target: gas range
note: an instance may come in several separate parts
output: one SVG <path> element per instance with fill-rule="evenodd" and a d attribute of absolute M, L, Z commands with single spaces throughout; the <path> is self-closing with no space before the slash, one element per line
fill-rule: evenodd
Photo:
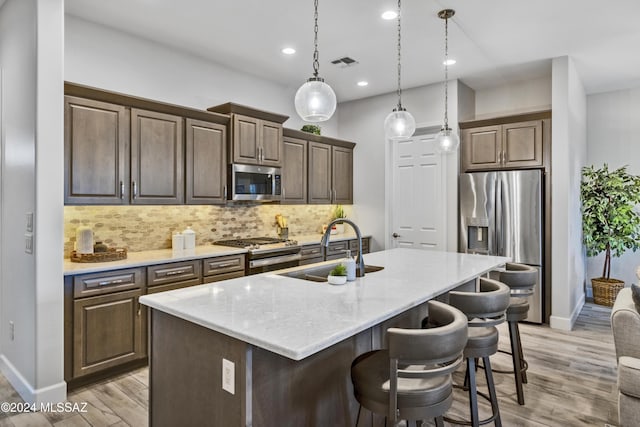
<path fill-rule="evenodd" d="M 216 241 L 214 244 L 239 248 L 246 248 L 252 253 L 284 248 L 290 248 L 299 246 L 296 240 L 267 237 L 258 237 L 256 238 L 251 238 L 233 239 Z"/>
<path fill-rule="evenodd" d="M 248 250 L 246 266 L 247 274 L 256 274 L 295 266 L 299 265 L 301 246 L 294 240 L 265 237 L 258 237 L 256 238 L 250 238 L 223 240 L 214 242 L 215 245 L 219 245 L 240 248 L 244 248 Z"/>

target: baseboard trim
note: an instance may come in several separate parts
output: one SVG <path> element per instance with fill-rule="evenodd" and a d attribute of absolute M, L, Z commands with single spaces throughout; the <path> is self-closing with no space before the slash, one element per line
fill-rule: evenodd
<path fill-rule="evenodd" d="M 64 402 L 66 399 L 67 389 L 66 382 L 62 381 L 56 384 L 38 389 L 34 389 L 31 385 L 4 355 L 0 355 L 0 370 L 22 398 L 26 402 L 30 404 L 53 403 Z"/>
<path fill-rule="evenodd" d="M 560 330 L 571 331 L 585 303 L 585 296 L 584 291 L 569 318 L 551 315 L 549 324 L 551 328 Z"/>

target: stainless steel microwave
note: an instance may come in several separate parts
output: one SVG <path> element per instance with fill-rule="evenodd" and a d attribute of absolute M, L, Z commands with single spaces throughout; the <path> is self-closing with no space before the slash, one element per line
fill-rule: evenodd
<path fill-rule="evenodd" d="M 232 189 L 230 200 L 239 201 L 279 201 L 281 198 L 281 168 L 254 165 L 234 164 L 229 165 L 229 180 Z"/>

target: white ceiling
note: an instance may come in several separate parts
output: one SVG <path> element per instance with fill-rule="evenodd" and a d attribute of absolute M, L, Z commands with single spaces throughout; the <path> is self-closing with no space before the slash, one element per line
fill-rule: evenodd
<path fill-rule="evenodd" d="M 449 54 L 459 62 L 450 69 L 450 78 L 459 78 L 474 89 L 481 89 L 509 82 L 547 76 L 551 73 L 550 58 L 567 55 L 572 56 L 588 93 L 592 93 L 640 86 L 640 0 L 405 0 L 402 4 L 402 64 L 404 89 L 443 80 L 444 23 L 435 14 L 442 8 L 454 8 L 456 13 L 449 26 Z M 312 73 L 313 29 L 313 0 L 65 0 L 66 13 L 184 50 L 232 68 L 264 77 L 292 89 L 303 83 Z M 319 0 L 319 30 L 320 74 L 334 88 L 340 102 L 395 91 L 396 83 L 396 21 L 383 21 L 379 15 L 385 10 L 398 8 L 395 0 Z M 337 68 L 329 61 L 348 55 L 360 62 L 356 66 Z M 288 57 L 279 52 L 283 46 L 294 46 L 298 53 Z M 358 80 L 369 80 L 369 86 L 362 88 L 355 85 Z"/>

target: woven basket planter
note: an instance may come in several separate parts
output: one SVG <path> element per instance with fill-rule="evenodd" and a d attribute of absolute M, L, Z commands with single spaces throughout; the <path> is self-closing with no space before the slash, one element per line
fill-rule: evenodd
<path fill-rule="evenodd" d="M 616 279 L 596 278 L 591 279 L 592 285 L 594 302 L 597 304 L 612 307 L 618 294 L 624 287 L 624 282 Z"/>

